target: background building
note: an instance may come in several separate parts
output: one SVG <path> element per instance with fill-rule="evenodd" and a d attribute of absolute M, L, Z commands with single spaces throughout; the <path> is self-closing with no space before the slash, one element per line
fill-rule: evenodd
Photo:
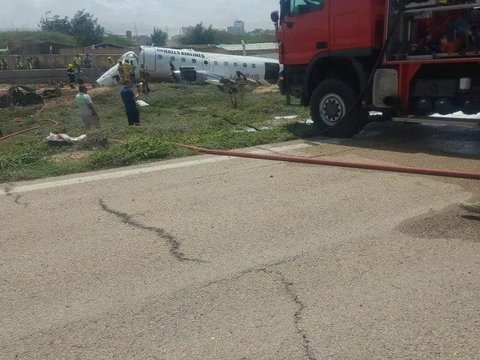
<path fill-rule="evenodd" d="M 227 32 L 236 35 L 241 35 L 245 34 L 245 25 L 244 21 L 239 20 L 235 20 L 237 21 L 234 21 L 234 25 L 232 26 L 227 27 Z"/>

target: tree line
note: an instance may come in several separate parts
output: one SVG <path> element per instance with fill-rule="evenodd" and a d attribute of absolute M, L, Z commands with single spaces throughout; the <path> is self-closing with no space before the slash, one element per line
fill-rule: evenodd
<path fill-rule="evenodd" d="M 94 15 L 83 10 L 78 10 L 72 18 L 56 15 L 49 17 L 49 13 L 42 17 L 38 25 L 42 31 L 57 32 L 67 34 L 72 36 L 77 40 L 80 45 L 85 46 L 101 43 L 105 35 L 105 29 L 98 24 L 98 19 Z M 178 38 L 178 42 L 183 45 L 212 44 L 227 44 L 240 43 L 241 39 L 247 42 L 262 42 L 275 41 L 275 36 L 273 31 L 268 31 L 257 29 L 250 33 L 239 35 L 231 34 L 224 30 L 214 29 L 211 25 L 207 27 L 201 23 L 189 28 L 186 33 Z M 151 45 L 156 46 L 165 46 L 168 39 L 168 34 L 160 29 L 155 27 L 151 36 Z"/>

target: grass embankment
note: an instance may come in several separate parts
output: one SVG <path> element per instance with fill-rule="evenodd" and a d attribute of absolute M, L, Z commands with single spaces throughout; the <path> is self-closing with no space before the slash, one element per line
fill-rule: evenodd
<path fill-rule="evenodd" d="M 233 109 L 228 96 L 213 86 L 195 86 L 171 84 L 155 85 L 152 93 L 143 98 L 151 106 L 141 109 L 141 127 L 128 127 L 122 104 L 117 89 L 95 89 L 90 92 L 101 118 L 102 130 L 88 133 L 87 141 L 73 145 L 62 145 L 46 143 L 42 140 L 51 132 L 77 136 L 83 133 L 78 111 L 73 101 L 75 93 L 65 89 L 62 97 L 48 102 L 46 107 L 36 115 L 42 106 L 10 109 L 0 109 L 0 129 L 4 135 L 40 124 L 40 129 L 0 141 L 0 182 L 6 182 L 123 166 L 147 161 L 185 156 L 192 153 L 179 147 L 174 143 L 183 143 L 218 149 L 232 149 L 288 140 L 310 135 L 314 129 L 293 120 L 289 122 L 274 120 L 277 115 L 298 115 L 299 121 L 308 118 L 307 110 L 299 106 L 286 106 L 284 98 L 276 93 L 262 93 L 248 92 L 243 95 L 238 109 Z M 244 131 L 248 127 L 264 130 L 254 132 Z M 48 120 L 58 121 L 57 125 Z"/>
<path fill-rule="evenodd" d="M 78 40 L 74 36 L 58 32 L 40 31 L 6 31 L 0 32 L 0 48 L 8 46 L 12 49 L 34 44 L 51 43 L 83 48 L 84 46 L 80 44 Z M 134 46 L 134 43 L 120 36 L 112 34 L 105 34 L 103 40 L 104 43 L 124 47 L 129 47 Z"/>

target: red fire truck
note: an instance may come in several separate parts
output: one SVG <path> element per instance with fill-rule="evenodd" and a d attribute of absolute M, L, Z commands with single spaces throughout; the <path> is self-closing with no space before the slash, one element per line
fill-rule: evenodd
<path fill-rule="evenodd" d="M 304 105 L 310 106 L 312 119 L 322 133 L 331 136 L 351 136 L 358 132 L 368 121 L 370 111 L 377 110 L 386 118 L 396 121 L 472 125 L 478 126 L 480 120 L 468 115 L 480 113 L 480 0 L 280 0 L 280 11 L 272 12 L 272 19 L 276 25 L 280 62 L 284 66 L 279 82 L 283 94 L 299 97 Z"/>

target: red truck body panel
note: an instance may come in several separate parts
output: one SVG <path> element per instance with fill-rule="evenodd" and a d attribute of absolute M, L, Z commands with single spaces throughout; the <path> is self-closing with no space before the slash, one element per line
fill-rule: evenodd
<path fill-rule="evenodd" d="M 280 62 L 286 65 L 296 65 L 307 64 L 318 54 L 324 52 L 347 51 L 352 49 L 373 48 L 379 49 L 382 44 L 385 7 L 385 0 L 325 0 L 322 8 L 316 11 L 300 15 L 287 15 L 281 23 L 280 42 Z"/>

